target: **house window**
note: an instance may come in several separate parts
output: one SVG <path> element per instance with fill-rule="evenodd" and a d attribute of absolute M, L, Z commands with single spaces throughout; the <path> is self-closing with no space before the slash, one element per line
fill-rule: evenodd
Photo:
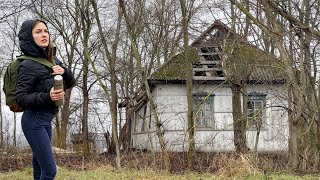
<path fill-rule="evenodd" d="M 209 95 L 205 93 L 201 94 L 195 94 L 193 95 L 194 111 L 195 124 L 197 128 L 214 128 L 214 95 Z"/>
<path fill-rule="evenodd" d="M 266 99 L 266 95 L 262 95 L 261 94 L 257 95 L 249 95 L 248 97 L 247 116 L 248 122 L 247 120 L 248 126 L 249 128 L 253 128 L 260 129 L 260 128 L 265 126 L 265 117 Z"/>

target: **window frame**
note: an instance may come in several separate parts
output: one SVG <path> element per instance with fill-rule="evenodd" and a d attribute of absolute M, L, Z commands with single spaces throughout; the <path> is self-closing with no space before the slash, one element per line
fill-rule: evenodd
<path fill-rule="evenodd" d="M 195 124 L 195 128 L 200 129 L 215 129 L 215 125 L 214 106 L 214 94 L 202 93 L 194 93 L 193 96 L 193 109 Z M 207 101 L 208 99 L 210 103 L 205 104 L 207 105 L 211 108 L 209 110 L 205 111 L 203 111 L 203 106 L 205 102 L 209 102 Z M 207 113 L 206 112 L 210 113 L 208 117 L 212 116 L 211 117 L 213 118 L 208 118 L 204 117 Z M 203 117 L 199 118 L 199 114 Z M 200 123 L 200 124 L 198 123 L 199 121 Z M 201 108 L 200 110 L 198 109 Z"/>
<path fill-rule="evenodd" d="M 252 94 L 248 94 L 247 111 L 247 126 L 249 130 L 258 130 L 265 129 L 266 127 L 266 100 L 267 94 L 253 93 Z M 262 106 L 261 107 L 260 109 L 256 108 L 256 106 Z M 261 114 L 261 115 L 257 117 L 256 114 Z"/>

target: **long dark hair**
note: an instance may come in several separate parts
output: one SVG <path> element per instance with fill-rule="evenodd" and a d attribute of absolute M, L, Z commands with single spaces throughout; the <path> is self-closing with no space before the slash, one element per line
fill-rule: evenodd
<path fill-rule="evenodd" d="M 48 61 L 52 63 L 53 63 L 55 54 L 56 54 L 56 47 L 53 41 L 50 40 L 49 44 L 46 48 L 46 49 L 48 56 Z"/>
<path fill-rule="evenodd" d="M 45 52 L 47 55 L 47 60 L 52 63 L 53 63 L 56 49 L 54 42 L 51 39 L 50 34 L 48 31 L 49 35 L 49 45 L 45 48 Z M 47 23 L 45 21 L 38 19 L 34 20 L 34 21 L 32 25 L 32 30 L 35 26 L 36 25 L 41 22 L 41 23 L 45 24 L 45 25 L 47 28 L 48 29 Z"/>

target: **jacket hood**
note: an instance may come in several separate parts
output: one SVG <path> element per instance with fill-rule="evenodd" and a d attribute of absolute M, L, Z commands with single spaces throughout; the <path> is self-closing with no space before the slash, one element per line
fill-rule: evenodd
<path fill-rule="evenodd" d="M 27 20 L 23 22 L 20 30 L 18 35 L 20 48 L 24 55 L 35 57 L 43 58 L 47 59 L 47 54 L 45 50 L 37 45 L 34 40 L 32 34 L 32 27 L 34 23 L 35 22 L 39 20 Z M 40 22 L 42 22 L 47 26 L 43 21 Z"/>

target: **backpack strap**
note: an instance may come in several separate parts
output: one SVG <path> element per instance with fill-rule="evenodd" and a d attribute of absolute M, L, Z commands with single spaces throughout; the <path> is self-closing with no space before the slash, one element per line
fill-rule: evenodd
<path fill-rule="evenodd" d="M 47 60 L 43 58 L 37 58 L 29 56 L 22 55 L 22 56 L 17 57 L 17 59 L 22 60 L 31 60 L 37 62 L 46 66 L 50 68 L 51 68 L 55 65 L 56 65 L 54 61 L 52 62 L 54 63 L 52 63 Z"/>

